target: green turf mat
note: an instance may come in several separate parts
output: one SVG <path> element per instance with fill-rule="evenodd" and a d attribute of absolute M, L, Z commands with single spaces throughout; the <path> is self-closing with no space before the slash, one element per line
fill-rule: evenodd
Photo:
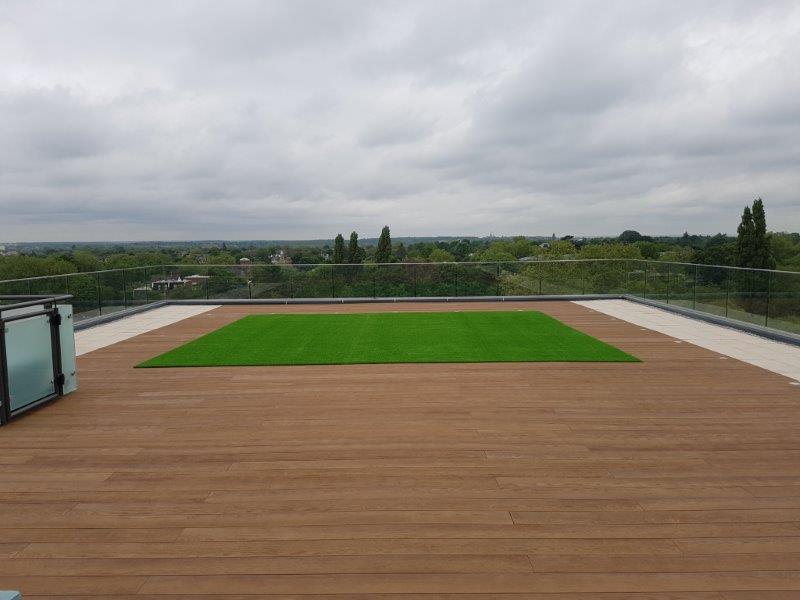
<path fill-rule="evenodd" d="M 177 367 L 403 363 L 513 362 L 640 362 L 636 358 L 610 345 L 569 327 L 544 313 L 532 311 L 465 311 L 461 312 L 412 312 L 345 314 L 289 314 L 251 315 L 142 363 L 138 367 Z"/>

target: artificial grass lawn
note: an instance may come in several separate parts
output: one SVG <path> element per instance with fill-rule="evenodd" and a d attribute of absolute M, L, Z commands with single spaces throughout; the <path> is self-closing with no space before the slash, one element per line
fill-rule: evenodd
<path fill-rule="evenodd" d="M 399 313 L 250 315 L 161 355 L 141 363 L 138 367 L 176 367 L 404 363 L 515 362 L 639 362 L 636 358 L 614 347 L 576 330 L 541 312 L 527 311 L 404 312 Z"/>

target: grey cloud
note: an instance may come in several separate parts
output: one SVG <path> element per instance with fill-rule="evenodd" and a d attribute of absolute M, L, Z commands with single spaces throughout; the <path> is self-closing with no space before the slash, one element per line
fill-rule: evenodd
<path fill-rule="evenodd" d="M 771 225 L 783 229 L 800 229 L 800 72 L 800 9 L 795 2 L 722 1 L 695 6 L 660 2 L 449 2 L 276 1 L 194 2 L 176 0 L 154 4 L 127 1 L 3 3 L 0 20 L 0 240 L 44 239 L 251 238 L 323 237 L 356 227 L 366 234 L 389 222 L 397 234 L 577 233 L 612 234 L 631 227 L 656 233 L 734 230 L 740 208 L 754 196 L 764 196 Z"/>

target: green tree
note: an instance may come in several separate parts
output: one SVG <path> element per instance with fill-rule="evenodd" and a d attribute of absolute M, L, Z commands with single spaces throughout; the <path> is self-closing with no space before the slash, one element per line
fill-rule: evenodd
<path fill-rule="evenodd" d="M 480 252 L 476 258 L 478 261 L 493 262 L 516 262 L 516 256 L 500 243 L 494 243 Z"/>
<path fill-rule="evenodd" d="M 345 263 L 345 253 L 344 238 L 340 232 L 336 237 L 334 243 L 333 258 L 332 260 L 334 264 L 340 264 Z"/>
<path fill-rule="evenodd" d="M 401 242 L 400 242 L 397 247 L 395 254 L 398 259 L 398 260 L 403 261 L 407 256 L 407 251 L 405 245 Z"/>
<path fill-rule="evenodd" d="M 748 205 L 744 208 L 740 224 L 737 229 L 737 236 L 735 258 L 737 266 L 750 268 L 773 269 L 776 263 L 772 254 L 770 237 L 767 233 L 765 213 L 762 199 L 758 198 L 753 202 L 752 209 Z"/>
<path fill-rule="evenodd" d="M 352 264 L 357 264 L 362 263 L 366 253 L 363 248 L 360 247 L 358 243 L 358 236 L 357 232 L 353 231 L 350 236 L 348 251 L 348 262 Z"/>
<path fill-rule="evenodd" d="M 78 250 L 73 253 L 73 262 L 76 264 L 78 271 L 85 272 L 100 270 L 100 260 L 92 252 L 84 250 Z"/>
<path fill-rule="evenodd" d="M 643 258 L 638 245 L 618 243 L 610 243 L 608 244 L 588 244 L 581 248 L 579 255 L 581 259 L 599 259 L 616 258 L 639 259 Z"/>
<path fill-rule="evenodd" d="M 742 267 L 750 267 L 755 255 L 754 248 L 755 226 L 750 206 L 745 206 L 740 223 L 737 229 L 737 237 L 735 255 L 736 265 Z"/>
<path fill-rule="evenodd" d="M 440 248 L 436 248 L 431 251 L 428 258 L 430 262 L 455 262 L 455 256 L 451 253 L 447 251 Z"/>
<path fill-rule="evenodd" d="M 765 213 L 762 198 L 758 198 L 753 202 L 752 211 L 752 217 L 754 226 L 753 235 L 753 255 L 751 267 L 755 268 L 770 269 L 774 269 L 776 262 L 772 254 L 771 245 L 771 238 L 767 233 Z"/>
<path fill-rule="evenodd" d="M 375 253 L 375 263 L 386 263 L 391 262 L 392 256 L 392 247 L 391 243 L 390 230 L 388 226 L 384 226 L 380 235 Z"/>
<path fill-rule="evenodd" d="M 618 240 L 623 243 L 631 243 L 639 241 L 643 239 L 643 237 L 638 231 L 632 230 L 626 230 L 621 234 L 619 235 Z"/>

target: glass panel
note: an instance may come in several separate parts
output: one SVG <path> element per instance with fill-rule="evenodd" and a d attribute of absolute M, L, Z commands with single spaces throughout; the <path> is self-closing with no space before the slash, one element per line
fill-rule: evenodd
<path fill-rule="evenodd" d="M 251 292 L 253 298 L 287 298 L 292 296 L 292 267 L 277 265 L 265 265 L 263 266 L 253 266 L 251 272 Z"/>
<path fill-rule="evenodd" d="M 646 272 L 647 262 L 636 260 L 629 260 L 625 262 L 627 268 L 626 277 L 626 289 L 628 294 L 639 297 L 645 297 Z"/>
<path fill-rule="evenodd" d="M 549 263 L 545 263 L 542 278 L 542 293 L 547 295 L 580 294 L 584 288 L 585 284 L 583 277 L 583 271 L 581 263 L 573 261 L 554 261 Z"/>
<path fill-rule="evenodd" d="M 167 286 L 166 293 L 168 299 L 204 299 L 208 298 L 209 292 L 209 281 L 208 268 L 195 265 L 180 266 L 180 265 L 171 267 L 167 269 L 169 285 Z"/>
<path fill-rule="evenodd" d="M 331 265 L 325 269 L 331 279 L 330 288 L 326 296 L 340 298 L 362 298 L 373 297 L 376 287 L 377 267 L 372 265 L 356 264 L 340 264 L 338 265 Z M 323 289 L 319 289 L 317 298 L 323 293 Z"/>
<path fill-rule="evenodd" d="M 647 274 L 647 298 L 650 299 L 663 302 L 668 302 L 668 293 L 671 276 L 671 265 L 668 263 L 660 263 L 653 261 L 648 263 Z"/>
<path fill-rule="evenodd" d="M 695 270 L 696 276 L 696 292 L 693 298 L 693 302 L 687 306 L 696 310 L 722 316 L 727 316 L 729 288 L 729 280 L 735 270 L 715 266 L 697 265 Z"/>
<path fill-rule="evenodd" d="M 529 262 L 499 263 L 500 271 L 497 295 L 507 296 L 534 295 L 541 294 L 542 279 L 543 271 L 546 265 L 543 263 Z"/>
<path fill-rule="evenodd" d="M 127 306 L 127 292 L 125 288 L 125 275 L 123 270 L 113 270 L 115 271 L 102 272 L 97 274 L 97 280 L 100 287 L 100 298 L 101 314 L 107 314 L 124 310 Z"/>
<path fill-rule="evenodd" d="M 98 282 L 96 276 L 92 274 L 75 274 L 67 277 L 68 294 L 73 295 L 72 304 L 73 302 L 74 318 L 76 322 L 88 318 L 100 315 L 99 303 L 100 299 L 98 293 Z"/>
<path fill-rule="evenodd" d="M 621 294 L 625 292 L 625 281 L 627 270 L 625 261 L 605 260 L 598 260 L 583 263 L 584 278 L 585 280 L 584 289 L 586 294 Z"/>
<path fill-rule="evenodd" d="M 494 264 L 460 264 L 456 266 L 458 278 L 458 296 L 493 296 L 498 295 L 498 288 L 499 284 L 498 273 L 498 266 Z"/>
<path fill-rule="evenodd" d="M 728 317 L 742 321 L 762 325 L 766 324 L 767 293 L 769 284 L 767 272 L 740 270 L 733 269 L 730 275 L 730 288 L 728 310 Z"/>
<path fill-rule="evenodd" d="M 248 284 L 249 270 L 250 266 L 216 266 L 208 267 L 208 298 L 240 299 L 250 297 L 251 293 Z M 161 286 L 166 285 L 162 283 Z"/>
<path fill-rule="evenodd" d="M 133 306 L 144 305 L 156 301 L 164 299 L 164 292 L 154 287 L 153 282 L 159 279 L 163 279 L 162 271 L 162 267 L 145 267 L 147 268 L 125 269 L 126 296 L 128 305 Z"/>
<path fill-rule="evenodd" d="M 30 284 L 28 287 L 32 295 L 56 295 L 68 293 L 67 290 L 67 279 L 64 277 L 45 277 L 43 278 L 30 280 Z"/>
<path fill-rule="evenodd" d="M 770 282 L 769 315 L 768 326 L 790 332 L 800 333 L 800 274 L 788 273 L 772 273 Z"/>
<path fill-rule="evenodd" d="M 379 265 L 375 269 L 375 292 L 378 297 L 408 297 L 413 296 L 413 266 L 401 263 Z"/>
<path fill-rule="evenodd" d="M 10 281 L 0 282 L 0 295 L 24 295 L 28 294 L 29 285 L 28 281 L 22 280 L 24 281 Z M 4 300 L 3 303 L 12 303 L 12 300 Z"/>
<path fill-rule="evenodd" d="M 667 299 L 669 304 L 691 309 L 695 308 L 695 275 L 700 266 L 695 265 L 669 264 L 668 280 Z"/>
<path fill-rule="evenodd" d="M 8 381 L 10 396 L 10 407 L 12 411 L 22 408 L 55 392 L 53 377 L 52 351 L 49 315 L 41 315 L 5 324 L 6 351 L 8 370 Z M 35 307 L 31 310 L 38 310 L 42 307 Z"/>
<path fill-rule="evenodd" d="M 455 295 L 457 283 L 456 264 L 438 263 L 431 263 L 429 264 L 417 264 L 415 269 L 416 279 L 416 296 L 427 297 L 443 297 Z"/>
<path fill-rule="evenodd" d="M 333 265 L 293 265 L 293 293 L 295 298 L 324 298 L 337 297 L 337 293 L 335 288 L 334 271 Z M 360 271 L 363 270 L 363 265 L 350 265 L 353 277 L 359 277 Z"/>

